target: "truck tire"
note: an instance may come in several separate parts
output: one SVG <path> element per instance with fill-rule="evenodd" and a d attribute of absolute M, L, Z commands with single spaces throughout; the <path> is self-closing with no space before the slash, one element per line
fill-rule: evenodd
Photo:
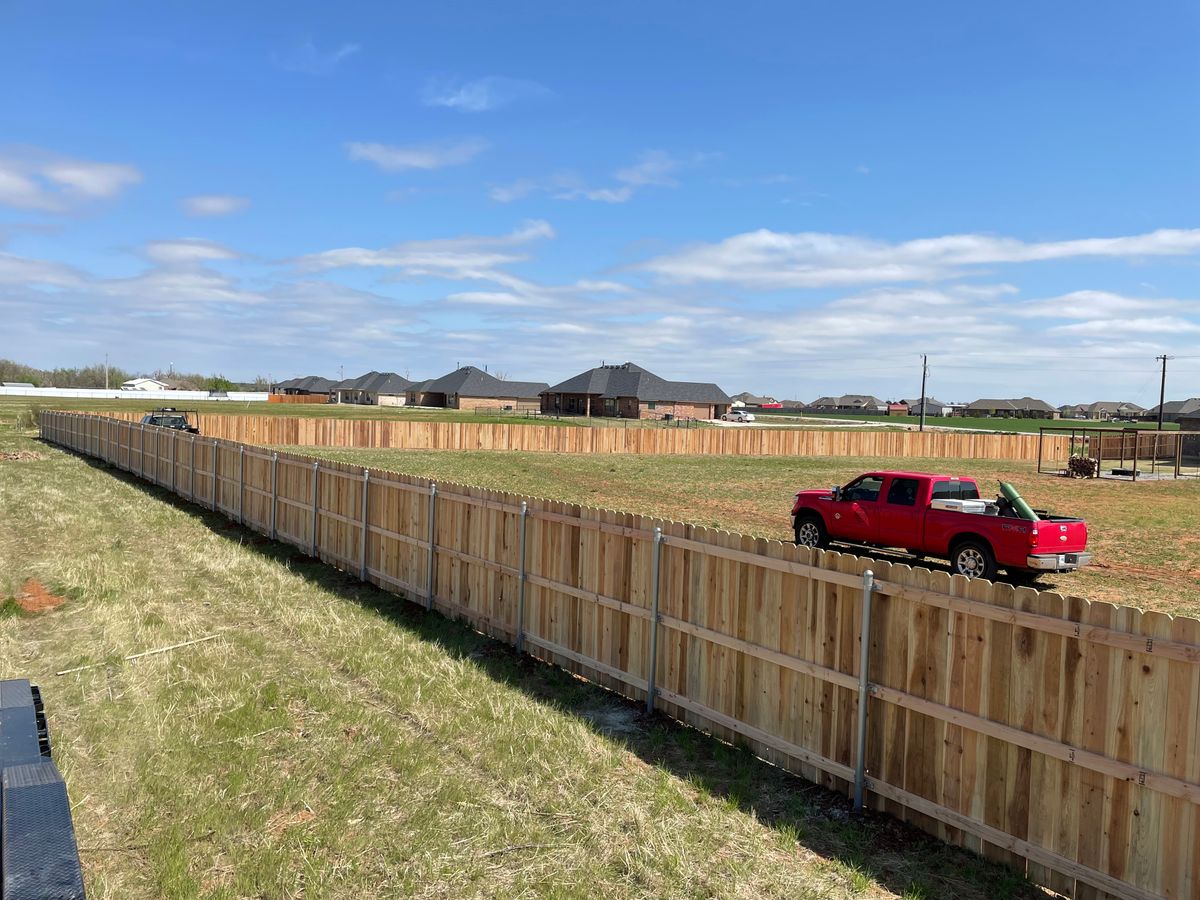
<path fill-rule="evenodd" d="M 983 540 L 967 539 L 956 544 L 951 553 L 950 563 L 953 572 L 971 578 L 982 578 L 994 581 L 997 573 L 997 566 L 994 554 L 989 546 Z"/>
<path fill-rule="evenodd" d="M 828 545 L 829 539 L 827 531 L 822 520 L 819 516 L 812 513 L 798 517 L 795 526 L 795 544 L 815 548 L 823 548 Z"/>

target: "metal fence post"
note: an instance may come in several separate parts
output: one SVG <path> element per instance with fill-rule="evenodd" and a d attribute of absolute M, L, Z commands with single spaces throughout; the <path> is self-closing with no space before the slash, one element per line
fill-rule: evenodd
<path fill-rule="evenodd" d="M 519 528 L 519 560 L 518 595 L 516 617 L 516 648 L 518 652 L 523 652 L 524 644 L 524 626 L 527 577 L 526 560 L 528 506 L 527 501 L 522 501 L 520 509 Z"/>
<path fill-rule="evenodd" d="M 278 452 L 272 453 L 271 478 L 271 501 L 272 503 L 270 513 L 270 536 L 273 541 L 277 538 L 277 517 L 278 499 L 277 482 Z"/>
<path fill-rule="evenodd" d="M 426 610 L 432 610 L 434 604 L 435 572 L 436 504 L 438 490 L 436 482 L 430 484 L 428 527 L 427 589 Z"/>
<path fill-rule="evenodd" d="M 662 527 L 655 527 L 654 532 L 651 573 L 652 585 L 651 601 L 649 666 L 647 676 L 647 690 L 646 707 L 648 712 L 653 712 L 655 704 L 659 619 L 661 554 L 663 539 Z"/>
<path fill-rule="evenodd" d="M 854 798 L 854 809 L 857 813 L 863 809 L 866 774 L 866 751 L 869 691 L 869 656 L 872 597 L 874 586 L 873 570 L 867 569 L 863 574 L 863 592 L 861 622 L 859 683 Z"/>
<path fill-rule="evenodd" d="M 317 559 L 318 553 L 319 505 L 319 472 L 320 462 L 316 460 L 313 464 L 312 487 L 312 508 L 311 549 L 310 556 Z"/>
<path fill-rule="evenodd" d="M 369 526 L 368 520 L 369 508 L 369 470 L 364 469 L 363 474 L 361 508 L 362 517 L 360 539 L 360 580 L 367 581 L 367 541 Z"/>
<path fill-rule="evenodd" d="M 245 449 L 243 445 L 239 449 L 239 458 L 238 481 L 239 486 L 238 499 L 238 523 L 244 526 L 245 522 L 244 511 L 244 495 L 245 491 L 244 468 Z"/>

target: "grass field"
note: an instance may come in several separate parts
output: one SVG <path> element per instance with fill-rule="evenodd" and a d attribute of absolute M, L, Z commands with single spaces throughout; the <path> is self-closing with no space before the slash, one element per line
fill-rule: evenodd
<path fill-rule="evenodd" d="M 106 400 L 61 398 L 50 400 L 26 397 L 0 396 L 0 424 L 30 424 L 34 408 L 74 410 L 97 413 L 116 411 L 125 412 L 144 412 L 169 405 L 180 409 L 218 415 L 267 415 L 349 419 L 377 419 L 394 421 L 526 424 L 546 425 L 557 427 L 672 428 L 684 427 L 703 428 L 715 427 L 705 422 L 674 423 L 655 419 L 645 420 L 596 417 L 575 417 L 527 416 L 523 414 L 477 413 L 472 410 L 367 406 L 352 404 L 301 404 L 213 401 L 197 402 L 130 399 Z"/>
<path fill-rule="evenodd" d="M 42 458 L 0 460 L 0 677 L 28 677 L 43 687 L 57 762 L 68 782 L 89 897 L 635 897 L 968 898 L 1036 896 L 1017 876 L 879 817 L 851 818 L 845 801 L 692 730 L 641 713 L 639 707 L 296 554 L 120 473 L 0 428 L 0 451 L 30 451 Z M 38 614 L 23 611 L 33 578 L 64 603 Z M 217 639 L 130 662 L 124 656 L 211 635 Z M 59 677 L 55 671 L 90 664 L 95 667 Z"/>
<path fill-rule="evenodd" d="M 998 480 L 1014 482 L 1034 507 L 1087 518 L 1096 564 L 1076 573 L 1044 576 L 1041 586 L 1093 599 L 1200 617 L 1200 480 L 1129 483 L 1100 480 L 1073 480 L 1037 474 L 1033 464 L 933 459 L 690 457 L 372 450 L 339 450 L 307 447 L 287 449 L 343 461 L 548 498 L 641 513 L 779 539 L 789 539 L 791 498 L 797 489 L 843 484 L 864 471 L 895 468 L 976 476 L 985 494 L 997 491 Z"/>
<path fill-rule="evenodd" d="M 1158 426 L 1153 422 L 1123 423 L 1110 423 L 1098 421 L 1019 419 L 972 417 L 927 417 L 925 425 L 941 428 L 952 428 L 1037 433 L 1041 427 L 1099 427 L 1153 429 Z M 889 425 L 903 424 L 908 425 L 919 424 L 919 417 L 907 415 L 866 417 L 849 413 L 826 413 L 807 415 L 791 413 L 764 413 L 758 414 L 764 422 L 791 420 L 798 422 L 813 419 L 835 419 L 854 422 L 885 423 Z M 1164 430 L 1178 430 L 1178 425 L 1174 423 L 1164 423 Z"/>

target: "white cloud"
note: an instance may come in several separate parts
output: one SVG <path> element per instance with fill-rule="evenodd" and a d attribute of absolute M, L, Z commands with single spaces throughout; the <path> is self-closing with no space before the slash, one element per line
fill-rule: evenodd
<path fill-rule="evenodd" d="M 1146 256 L 1190 255 L 1200 252 L 1200 230 L 1163 230 L 1131 236 L 1030 243 L 1011 238 L 963 234 L 892 243 L 843 234 L 807 232 L 783 233 L 762 229 L 733 236 L 714 244 L 701 244 L 649 260 L 637 267 L 676 283 L 721 282 L 759 289 L 804 288 L 874 283 L 935 280 L 959 276 L 970 266 L 1088 257 L 1134 258 Z"/>
<path fill-rule="evenodd" d="M 447 275 L 452 277 L 475 278 L 485 277 L 497 267 L 522 260 L 526 257 L 516 249 L 535 240 L 553 238 L 556 232 L 545 220 L 528 220 L 506 236 L 466 236 L 455 238 L 406 241 L 381 249 L 352 247 L 333 249 L 301 257 L 297 263 L 303 271 L 318 271 L 349 267 L 380 267 L 397 269 L 409 276 Z"/>
<path fill-rule="evenodd" d="M 487 141 L 477 138 L 467 138 L 460 141 L 401 146 L 369 142 L 350 142 L 345 145 L 350 160 L 372 162 L 384 171 L 391 172 L 413 169 L 430 170 L 467 163 L 489 147 Z"/>
<path fill-rule="evenodd" d="M 462 112 L 483 112 L 498 108 L 519 100 L 543 98 L 552 94 L 546 87 L 534 81 L 496 76 L 489 76 L 470 81 L 439 78 L 431 79 L 426 83 L 422 99 L 425 106 L 451 108 Z"/>
<path fill-rule="evenodd" d="M 0 284 L 23 285 L 58 288 L 75 286 L 84 282 L 85 278 L 80 272 L 64 264 L 28 258 L 8 253 L 0 253 Z"/>
<path fill-rule="evenodd" d="M 1026 301 L 1016 306 L 1013 311 L 1016 315 L 1033 318 L 1094 319 L 1117 319 L 1152 312 L 1164 313 L 1177 312 L 1200 313 L 1200 301 L 1188 301 L 1171 298 L 1149 298 L 1129 297 L 1110 292 L 1094 290 L 1079 290 L 1055 297 Z"/>
<path fill-rule="evenodd" d="M 187 215 L 195 217 L 213 217 L 229 215 L 245 210 L 250 204 L 248 198 L 230 195 L 198 195 L 186 198 L 181 203 L 184 211 Z"/>
<path fill-rule="evenodd" d="M 82 203 L 112 198 L 128 187 L 141 181 L 141 174 L 134 166 L 66 158 L 39 149 L 28 148 L 15 150 L 0 156 L 0 204 L 22 209 L 56 213 L 71 211 Z"/>
<path fill-rule="evenodd" d="M 642 154 L 637 163 L 616 171 L 612 176 L 618 184 L 606 186 L 589 186 L 575 173 L 561 173 L 537 179 L 523 178 L 510 184 L 493 187 L 488 194 L 495 201 L 505 203 L 524 198 L 534 193 L 548 193 L 560 200 L 584 199 L 613 204 L 625 203 L 634 197 L 639 190 L 648 186 L 675 188 L 679 184 L 673 175 L 683 166 L 683 162 L 660 150 L 650 150 Z"/>
<path fill-rule="evenodd" d="M 357 43 L 344 43 L 335 49 L 323 51 L 319 50 L 312 41 L 305 41 L 284 51 L 276 52 L 272 58 L 278 67 L 287 71 L 318 75 L 330 74 L 344 61 L 359 52 L 361 48 Z"/>
<path fill-rule="evenodd" d="M 198 238 L 182 238 L 180 239 L 155 241 L 147 243 L 143 249 L 143 254 L 151 261 L 163 266 L 185 266 L 214 261 L 238 259 L 238 253 L 215 242 Z"/>
<path fill-rule="evenodd" d="M 1115 334 L 1151 334 L 1168 335 L 1200 332 L 1200 323 L 1175 316 L 1151 316 L 1149 317 L 1123 317 L 1118 320 L 1098 319 L 1054 327 L 1050 331 L 1058 334 L 1079 335 L 1111 336 Z"/>

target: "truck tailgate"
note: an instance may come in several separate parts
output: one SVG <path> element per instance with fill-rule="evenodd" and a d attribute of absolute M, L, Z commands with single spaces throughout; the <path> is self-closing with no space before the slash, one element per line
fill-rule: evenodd
<path fill-rule="evenodd" d="M 1031 553 L 1040 554 L 1078 553 L 1086 550 L 1088 537 L 1086 522 L 1080 519 L 1064 517 L 1045 517 L 1037 523 L 1036 544 Z"/>

